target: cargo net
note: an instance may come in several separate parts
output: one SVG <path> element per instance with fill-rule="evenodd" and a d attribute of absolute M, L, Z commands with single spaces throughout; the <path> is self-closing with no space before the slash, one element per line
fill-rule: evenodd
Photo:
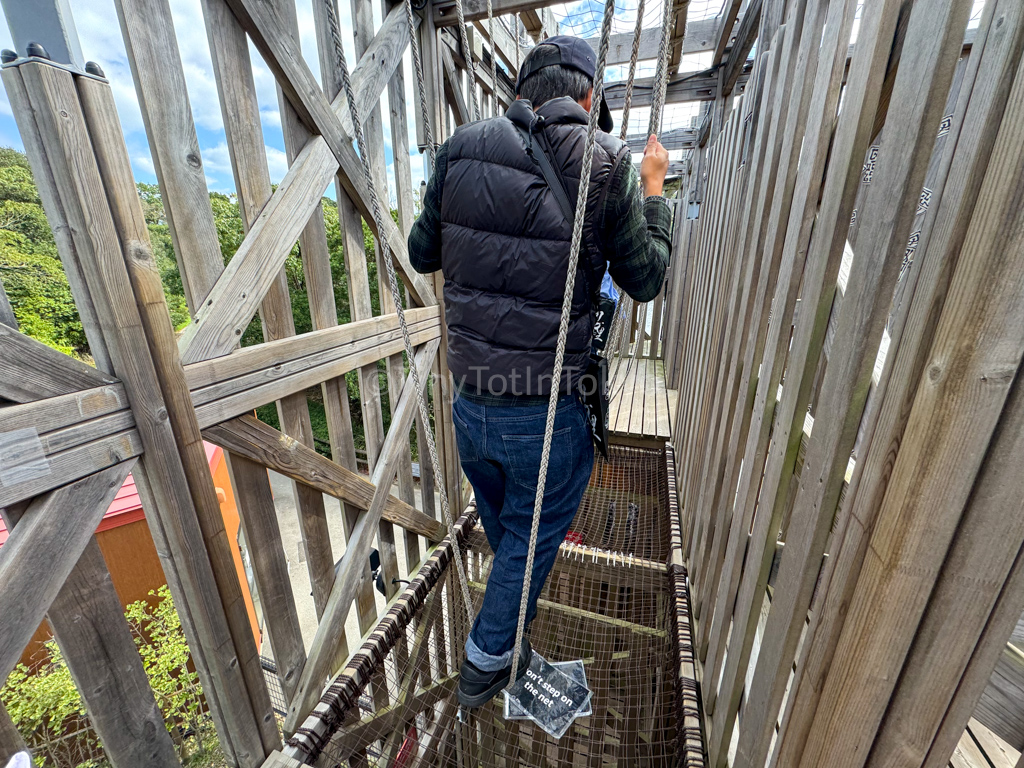
<path fill-rule="evenodd" d="M 698 723 L 694 683 L 680 680 L 681 659 L 689 658 L 689 623 L 685 613 L 685 572 L 673 564 L 672 549 L 679 546 L 664 450 L 613 447 L 608 462 L 598 458 L 579 510 L 543 592 L 529 635 L 532 647 L 551 663 L 582 659 L 591 696 L 591 715 L 577 718 L 561 739 L 554 739 L 529 720 L 506 720 L 502 694 L 481 708 L 460 713 L 455 694 L 469 624 L 462 608 L 446 538 L 326 693 L 318 707 L 289 744 L 311 764 L 341 768 L 448 766 L 455 768 L 531 766 L 703 766 L 700 730 L 687 729 L 686 722 Z M 456 526 L 475 605 L 479 609 L 493 556 L 471 506 Z"/>

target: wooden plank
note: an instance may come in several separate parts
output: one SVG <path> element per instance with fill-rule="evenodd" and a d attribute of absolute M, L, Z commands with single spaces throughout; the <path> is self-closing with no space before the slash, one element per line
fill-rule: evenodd
<path fill-rule="evenodd" d="M 203 451 L 180 454 L 173 429 L 162 405 L 177 406 L 181 400 L 165 401 L 151 356 L 147 330 L 160 329 L 170 333 L 162 289 L 152 270 L 143 285 L 155 287 L 154 295 L 141 294 L 141 306 L 160 317 L 159 325 L 145 328 L 137 304 L 122 299 L 132 293 L 119 234 L 110 211 L 96 152 L 106 146 L 103 131 L 95 128 L 97 144 L 93 145 L 71 74 L 39 63 L 20 67 L 58 193 L 68 220 L 114 369 L 124 384 L 146 452 L 134 477 L 147 508 L 155 511 L 147 517 L 184 625 L 226 751 L 244 765 L 253 765 L 263 757 L 263 739 L 276 740 L 268 696 L 259 722 L 249 697 L 237 695 L 244 690 L 256 697 L 266 692 L 244 606 L 240 601 L 225 606 L 220 590 L 238 586 L 232 562 L 227 580 L 218 585 L 206 548 L 216 555 L 224 551 L 215 545 L 216 531 L 202 529 L 192 491 L 212 497 L 216 519 L 206 517 L 202 520 L 223 526 Z M 125 242 L 136 276 L 146 276 L 146 250 Z M 190 487 L 182 460 L 190 462 L 195 478 L 205 477 L 207 486 Z M 128 205 L 140 206 L 132 184 L 131 193 L 118 199 Z M 233 625 L 238 634 L 232 634 L 227 612 L 241 620 Z M 254 673 L 252 691 L 246 686 L 246 673 Z M 118 126 L 116 117 L 105 126 Z M 180 396 L 184 390 L 167 390 Z M 162 383 L 175 386 L 173 378 Z"/>
<path fill-rule="evenodd" d="M 229 382 L 216 390 L 225 393 L 223 397 L 205 401 L 205 397 L 214 392 L 203 392 L 204 402 L 197 405 L 197 415 L 204 428 L 250 411 L 259 406 L 335 378 L 352 370 L 364 370 L 385 355 L 401 351 L 403 345 L 400 332 L 396 330 L 388 333 L 381 342 L 366 341 L 353 345 L 353 349 L 337 358 L 332 354 L 324 364 L 304 369 L 301 361 L 286 368 L 288 375 L 279 378 L 274 370 L 267 370 L 242 382 Z M 435 322 L 415 326 L 411 335 L 415 345 L 438 338 L 439 330 Z M 337 352 L 346 352 L 344 347 Z"/>
<path fill-rule="evenodd" d="M 757 37 L 763 4 L 762 0 L 751 0 L 745 11 L 728 56 L 724 71 L 721 88 L 721 96 L 727 96 L 733 91 L 745 64 L 748 55 Z"/>
<path fill-rule="evenodd" d="M 244 487 L 250 489 L 245 505 L 239 505 L 239 514 L 261 604 L 267 607 L 263 613 L 263 626 L 269 638 L 285 702 L 290 701 L 306 658 L 290 575 L 288 561 L 283 548 L 276 507 L 267 477 L 267 469 L 234 451 L 230 464 L 232 485 L 236 490 Z"/>
<path fill-rule="evenodd" d="M 320 329 L 296 336 L 286 337 L 250 347 L 236 349 L 228 355 L 187 365 L 185 371 L 188 384 L 199 402 L 207 402 L 218 398 L 199 394 L 215 386 L 227 387 L 234 380 L 262 371 L 269 377 L 277 366 L 285 366 L 293 363 L 297 366 L 311 366 L 318 365 L 349 346 L 359 347 L 363 343 L 380 343 L 382 334 L 390 334 L 400 329 L 396 315 L 375 317 Z M 426 308 L 411 308 L 405 312 L 410 329 L 416 330 L 423 325 L 438 325 L 439 309 L 435 306 Z M 220 396 L 236 390 L 225 389 L 220 392 Z"/>
<path fill-rule="evenodd" d="M 978 703 L 974 713 L 975 719 L 993 731 L 1014 748 L 1024 748 L 1024 707 L 1021 703 L 1024 699 L 1024 655 L 1018 646 L 1011 642 L 1007 644 Z"/>
<path fill-rule="evenodd" d="M 660 404 L 658 400 L 658 376 L 655 360 L 647 359 L 642 362 L 646 370 L 645 395 L 642 428 L 642 435 L 658 437 L 657 418 Z"/>
<path fill-rule="evenodd" d="M 156 366 L 168 415 L 185 471 L 189 478 L 193 501 L 243 674 L 253 711 L 263 713 L 256 718 L 265 750 L 280 743 L 262 670 L 223 517 L 188 391 L 183 378 L 173 332 L 167 321 L 168 314 L 164 293 L 149 240 L 149 233 L 136 189 L 111 90 L 104 84 L 84 79 L 78 85 L 85 116 L 91 135 L 114 225 L 126 254 L 125 263 L 140 312 L 139 316 Z M 239 489 L 241 499 L 246 489 Z"/>
<path fill-rule="evenodd" d="M 717 39 L 713 49 L 714 53 L 712 61 L 712 65 L 720 63 L 725 60 L 726 49 L 732 45 L 733 37 L 732 32 L 738 18 L 742 0 L 725 0 L 718 16 L 714 17 L 717 24 Z"/>
<path fill-rule="evenodd" d="M 409 152 L 394 153 L 395 196 L 400 230 L 407 238 L 416 217 L 411 164 Z M 405 78 L 402 66 L 398 66 L 388 84 L 388 101 L 389 123 L 393 144 L 404 147 L 409 145 L 408 113 L 406 99 Z M 410 505 L 416 506 L 411 445 L 404 447 L 398 474 L 399 497 Z M 399 354 L 389 358 L 388 369 L 389 400 L 392 408 L 399 400 L 405 359 Z M 414 533 L 404 529 L 403 534 L 406 558 L 404 574 L 415 573 L 420 561 L 420 541 Z M 422 478 L 424 467 L 428 476 L 431 471 L 429 456 L 425 450 L 426 442 L 422 420 L 417 413 L 415 421 L 415 438 L 419 454 Z M 380 280 L 382 312 L 392 313 L 396 310 L 389 290 L 385 290 L 385 283 Z M 390 0 L 381 0 L 382 13 L 387 14 L 393 5 L 403 6 Z M 429 490 L 433 492 L 432 477 L 428 482 Z M 424 503 L 421 508 L 428 509 Z"/>
<path fill-rule="evenodd" d="M 950 768 L 990 768 L 990 765 L 984 753 L 979 747 L 966 728 L 949 761 Z"/>
<path fill-rule="evenodd" d="M 973 718 L 968 725 L 968 731 L 984 752 L 986 757 L 993 768 L 1014 768 L 1020 756 L 1019 752 L 1011 747 L 995 733 Z"/>
<path fill-rule="evenodd" d="M 920 383 L 903 442 L 875 528 L 854 597 L 804 753 L 803 763 L 833 754 L 847 738 L 866 728 L 875 730 L 895 680 L 886 681 L 887 669 L 899 669 L 925 607 L 922 585 L 931 585 L 951 540 L 992 431 L 1005 402 L 1011 379 L 1005 372 L 1015 370 L 1024 349 L 1000 333 L 1018 306 L 1016 261 L 1005 259 L 1006 247 L 999 233 L 1021 217 L 1019 206 L 1009 202 L 1014 190 L 1012 174 L 1022 163 L 1019 116 L 1024 100 L 1019 98 L 1024 81 L 1018 76 L 961 256 L 936 333 L 929 372 Z M 828 713 L 842 719 L 854 705 L 862 718 L 853 729 L 847 721 L 843 734 L 821 732 Z M 862 654 L 871 654 L 872 681 L 860 680 L 848 665 Z M 986 344 L 952 353 L 960 338 L 983 332 Z M 984 375 L 989 383 L 983 392 L 962 392 L 975 375 Z M 873 613 L 890 619 L 877 627 L 862 623 L 867 601 Z M 960 419 L 970 419 L 970 434 L 948 439 L 946 429 L 963 430 Z M 935 498 L 947 514 L 935 516 Z M 977 453 L 963 451 L 971 444 L 978 444 Z M 947 375 L 955 363 L 958 375 Z M 935 417 L 948 413 L 948 420 Z"/>
<path fill-rule="evenodd" d="M 5 587 L 0 594 L 0 612 L 6 618 L 0 626 L 0 676 L 6 678 L 13 668 L 90 541 L 102 517 L 134 465 L 134 459 L 120 463 L 46 494 L 32 501 L 0 550 L 0 578 Z"/>
<path fill-rule="evenodd" d="M 91 434 L 88 428 L 72 430 L 75 434 L 65 436 L 70 428 L 100 419 L 106 424 L 114 424 L 126 427 L 134 426 L 134 422 L 123 386 L 117 384 L 102 386 L 20 405 L 0 407 L 0 433 L 21 429 L 32 428 L 42 439 L 45 452 L 51 453 L 86 442 L 92 437 L 100 437 L 103 433 Z M 60 439 L 48 439 L 48 434 L 55 432 L 62 433 Z M 103 418 L 121 414 L 123 419 Z"/>
<path fill-rule="evenodd" d="M 62 654 L 85 704 L 91 725 L 101 740 L 106 758 L 117 768 L 141 765 L 170 768 L 181 766 L 162 714 L 156 703 L 131 633 L 125 621 L 122 606 L 96 538 L 92 536 L 50 606 L 46 615 Z M 10 531 L 22 519 L 24 509 L 4 509 L 4 518 Z"/>
<path fill-rule="evenodd" d="M 317 631 L 293 701 L 290 705 L 285 724 L 285 730 L 293 731 L 314 706 L 320 695 L 323 682 L 329 675 L 334 658 L 335 641 L 339 627 L 343 626 L 356 589 L 357 580 L 354 575 L 364 568 L 373 536 L 389 494 L 390 486 L 395 475 L 400 446 L 406 442 L 416 408 L 416 395 L 413 387 L 405 386 L 402 397 L 392 415 L 392 423 L 371 480 L 375 488 L 372 501 L 353 529 L 346 551 L 337 572 L 329 603 Z M 434 341 L 424 346 L 417 355 L 414 364 L 424 370 L 437 350 L 438 342 Z M 420 383 L 425 383 L 428 377 L 423 376 Z"/>
<path fill-rule="evenodd" d="M 321 456 L 315 451 L 250 416 L 243 416 L 203 431 L 204 435 L 211 441 L 254 462 L 286 475 L 311 487 L 354 505 L 359 509 L 366 509 L 372 501 L 375 489 L 372 483 L 359 474 L 343 467 Z M 444 538 L 446 529 L 439 522 L 428 517 L 406 502 L 389 495 L 382 513 L 384 519 L 436 542 Z"/>
<path fill-rule="evenodd" d="M 764 761 L 768 755 L 778 710 L 815 585 L 865 406 L 882 333 L 892 306 L 892 286 L 896 283 L 919 204 L 936 134 L 959 53 L 968 8 L 963 4 L 943 20 L 936 7 L 930 15 L 936 27 L 912 22 L 908 34 L 919 54 L 913 63 L 905 62 L 896 81 L 896 99 L 887 119 L 889 128 L 881 143 L 879 180 L 868 187 L 861 216 L 873 225 L 863 230 L 844 295 L 836 334 L 816 407 L 829 418 L 819 420 L 811 434 L 792 511 L 773 604 L 747 701 L 754 718 L 747 717 L 737 751 L 737 760 Z M 786 384 L 775 413 L 775 425 L 760 493 L 765 514 L 780 522 L 788 504 L 789 488 L 799 452 L 816 366 L 810 363 L 818 358 L 824 338 L 830 291 L 815 292 L 810 270 L 804 275 L 802 307 L 791 342 L 782 335 L 789 347 Z M 773 542 L 779 530 L 774 525 L 765 532 Z M 768 551 L 761 566 L 766 575 L 771 563 Z M 842 242 L 833 241 L 833 257 L 846 239 L 842 234 Z M 818 295 L 825 300 L 810 312 Z"/>
<path fill-rule="evenodd" d="M 21 751 L 27 751 L 27 747 L 21 735 L 13 722 L 2 701 L 0 701 L 0 760 L 8 761 Z"/>
<path fill-rule="evenodd" d="M 200 286 L 212 286 L 223 267 L 223 258 L 220 252 L 180 56 L 167 0 L 117 0 L 116 6 L 149 143 L 154 167 L 160 187 L 189 309 L 193 315 L 209 293 Z"/>
<path fill-rule="evenodd" d="M 805 642 L 793 688 L 797 698 L 783 723 L 784 730 L 806 728 L 810 697 L 801 673 L 818 677 L 822 658 L 834 651 L 839 629 L 835 611 L 839 601 L 848 604 L 869 533 L 891 469 L 893 447 L 899 444 L 915 385 L 930 358 L 928 350 L 950 272 L 959 250 L 999 119 L 989 114 L 993 89 L 1001 92 L 995 114 L 1000 115 L 1013 76 L 1005 72 L 990 80 L 991 66 L 1005 67 L 1007 52 L 1014 63 L 1020 56 L 1020 19 L 1002 18 L 987 48 L 983 41 L 992 17 L 988 12 L 982 21 L 982 46 L 976 47 L 959 93 L 951 91 L 952 106 L 947 106 L 949 132 L 940 132 L 939 144 L 945 142 L 942 153 L 943 175 L 952 166 L 945 188 L 927 180 L 925 186 L 933 191 L 931 208 L 923 225 L 918 253 L 924 255 L 923 264 L 911 271 L 898 312 L 890 322 L 892 339 L 876 391 L 872 393 L 858 442 L 860 456 L 833 537 L 833 551 L 838 550 L 838 563 L 829 562 L 820 579 L 819 593 L 828 588 L 823 606 L 816 610 L 806 634 L 814 643 Z M 941 686 L 955 684 L 947 675 L 959 676 L 959 668 L 945 659 L 934 680 L 927 683 L 933 692 L 907 711 L 917 682 L 900 687 L 907 695 L 892 703 L 900 713 L 893 721 L 887 717 L 875 749 L 891 753 L 894 737 L 900 739 L 899 754 L 920 753 L 922 761 L 949 700 Z M 986 74 L 975 80 L 980 59 Z M 908 717 L 914 724 L 906 732 Z M 883 450 L 887 457 L 874 453 Z"/>
<path fill-rule="evenodd" d="M 183 363 L 191 363 L 228 353 L 235 347 L 262 299 L 275 281 L 299 234 L 304 228 L 334 173 L 333 157 L 326 143 L 311 141 L 293 164 L 232 258 L 189 325 L 181 334 L 179 341 Z"/>
<path fill-rule="evenodd" d="M 448 46 L 442 45 L 441 50 L 444 80 L 444 90 L 448 105 L 451 109 L 457 126 L 465 124 L 472 120 L 462 89 L 459 73 L 455 66 L 451 51 Z"/>
<path fill-rule="evenodd" d="M 0 324 L 0 345 L 3 349 L 5 363 L 0 373 L 0 397 L 19 403 L 24 403 L 106 385 L 116 384 L 117 380 L 80 361 L 56 351 L 4 324 Z"/>

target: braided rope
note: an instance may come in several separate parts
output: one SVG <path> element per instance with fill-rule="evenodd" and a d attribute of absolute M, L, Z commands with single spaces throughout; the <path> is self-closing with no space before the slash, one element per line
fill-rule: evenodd
<path fill-rule="evenodd" d="M 456 0 L 456 9 L 461 42 L 469 76 L 468 81 L 468 86 L 470 102 L 470 111 L 476 121 L 481 119 L 480 106 L 476 97 L 476 84 L 475 67 L 472 50 L 470 48 L 462 0 Z"/>
<path fill-rule="evenodd" d="M 493 5 L 492 0 L 487 0 L 487 14 L 488 34 L 491 45 L 491 54 L 490 73 L 492 88 L 493 111 L 492 116 L 497 115 L 499 102 L 498 101 L 497 67 L 496 63 L 497 53 L 497 48 L 494 35 L 494 24 Z"/>
<path fill-rule="evenodd" d="M 420 418 L 426 436 L 431 464 L 436 476 L 441 476 L 434 432 L 430 425 L 429 412 L 404 311 L 392 252 L 385 233 L 384 216 L 372 177 L 370 163 L 354 93 L 340 36 L 340 27 L 335 7 L 334 0 L 322 0 L 327 10 L 333 44 L 338 61 L 339 72 L 348 103 L 365 182 L 369 193 L 373 217 L 377 228 L 379 245 L 387 272 L 390 291 L 396 308 L 417 401 Z M 461 591 L 467 616 L 472 620 L 473 612 L 465 568 L 456 536 L 445 483 L 439 483 L 441 504 L 449 536 L 455 547 L 454 557 L 461 583 Z M 457 0 L 460 9 L 462 0 Z"/>
<path fill-rule="evenodd" d="M 638 0 L 637 17 L 626 85 L 622 121 L 620 132 L 620 140 L 625 141 L 627 135 L 628 123 L 639 52 L 644 16 L 645 0 Z"/>
<path fill-rule="evenodd" d="M 656 73 L 647 136 L 658 132 L 661 126 L 667 87 L 669 63 L 670 44 L 674 17 L 673 12 L 673 0 L 664 0 L 664 13 L 661 38 L 658 57 L 658 67 Z"/>
<path fill-rule="evenodd" d="M 525 571 L 521 602 L 519 612 L 510 681 L 510 686 L 516 682 L 525 627 L 529 595 L 545 489 L 556 413 L 561 387 L 561 378 L 577 268 L 579 257 L 600 108 L 607 55 L 610 40 L 611 24 L 615 11 L 614 0 L 606 0 L 593 91 L 586 143 L 582 161 L 565 289 L 554 362 L 543 443 Z"/>
<path fill-rule="evenodd" d="M 660 133 L 666 96 L 673 22 L 673 0 L 664 0 L 664 11 L 662 29 L 647 135 Z M 609 386 L 611 400 L 625 387 L 625 379 L 643 348 L 643 334 L 646 328 L 648 304 L 643 303 L 638 313 L 638 339 L 624 369 L 620 364 L 612 373 Z M 628 324 L 625 317 L 631 317 L 634 301 L 623 293 L 612 321 L 609 343 L 606 348 L 609 354 L 617 348 Z M 626 122 L 630 105 L 642 24 L 642 18 L 638 13 L 638 20 L 634 39 L 624 106 L 623 124 L 620 135 L 625 141 L 626 131 Z M 640 0 L 640 9 L 643 9 L 643 0 Z"/>
<path fill-rule="evenodd" d="M 405 0 L 405 6 L 410 36 L 410 46 L 412 51 L 422 126 L 428 154 L 430 170 L 432 172 L 435 166 L 436 154 L 436 147 L 434 143 L 424 87 L 423 67 L 420 50 L 415 37 L 416 33 L 416 26 L 413 13 L 412 0 Z M 332 22 L 332 38 L 336 37 L 337 31 L 336 25 Z M 333 7 L 333 0 L 325 0 L 327 4 Z M 339 47 L 340 41 L 335 40 L 335 47 Z"/>

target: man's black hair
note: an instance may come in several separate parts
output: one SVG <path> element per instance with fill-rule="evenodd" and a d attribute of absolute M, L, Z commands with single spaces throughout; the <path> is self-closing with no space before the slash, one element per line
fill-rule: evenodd
<path fill-rule="evenodd" d="M 567 96 L 578 102 L 586 98 L 593 85 L 593 79 L 578 69 L 556 64 L 541 68 L 527 77 L 519 86 L 519 97 L 530 101 L 533 107 L 537 108 L 549 100 Z M 554 46 L 542 44 L 535 47 L 530 55 L 535 56 L 557 52 Z"/>

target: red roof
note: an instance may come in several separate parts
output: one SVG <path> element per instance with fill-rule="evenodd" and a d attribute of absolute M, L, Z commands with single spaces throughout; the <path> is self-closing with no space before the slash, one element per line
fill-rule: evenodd
<path fill-rule="evenodd" d="M 133 475 L 130 473 L 107 510 L 97 529 L 97 533 L 144 519 L 144 514 L 141 501 L 136 487 Z M 205 450 L 208 463 L 213 466 L 221 451 L 219 447 L 204 441 Z M 5 542 L 9 534 L 1 517 L 0 520 L 0 547 Z"/>

